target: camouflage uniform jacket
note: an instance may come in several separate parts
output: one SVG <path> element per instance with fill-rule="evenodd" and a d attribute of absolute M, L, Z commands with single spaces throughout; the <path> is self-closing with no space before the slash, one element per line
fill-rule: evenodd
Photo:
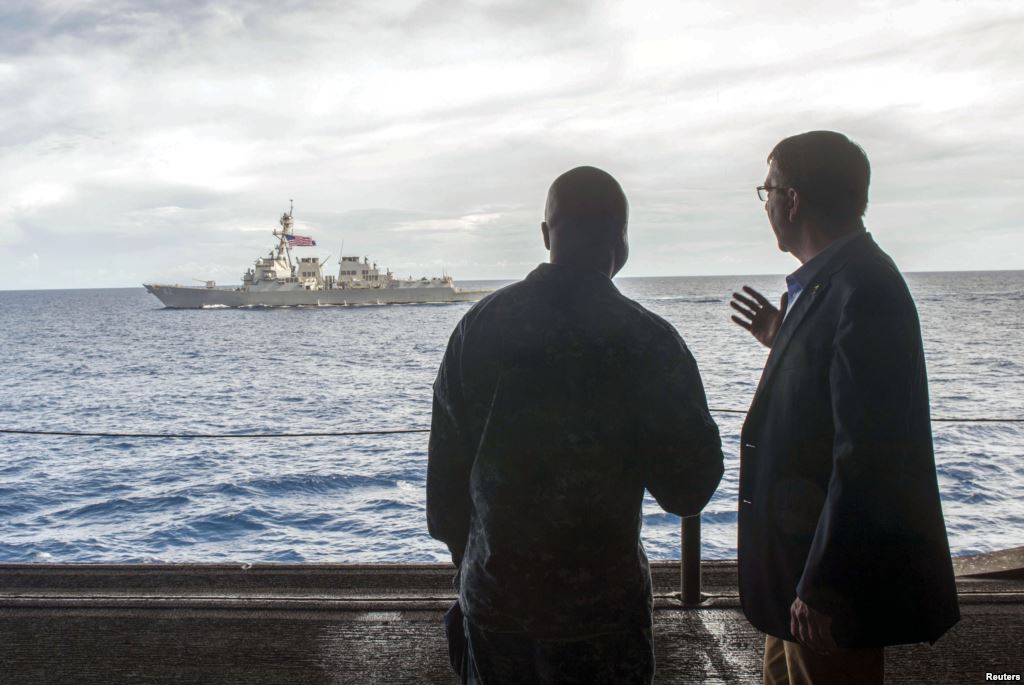
<path fill-rule="evenodd" d="M 551 639 L 591 636 L 651 624 L 651 581 L 647 559 L 640 540 L 642 499 L 646 488 L 666 511 L 681 515 L 697 514 L 713 493 L 723 472 L 719 432 L 709 413 L 697 365 L 674 327 L 620 293 L 604 274 L 553 264 L 542 264 L 522 281 L 491 294 L 471 308 L 454 330 L 435 382 L 427 480 L 427 518 L 431 535 L 447 544 L 461 577 L 460 603 L 469 621 L 485 630 L 526 633 Z"/>

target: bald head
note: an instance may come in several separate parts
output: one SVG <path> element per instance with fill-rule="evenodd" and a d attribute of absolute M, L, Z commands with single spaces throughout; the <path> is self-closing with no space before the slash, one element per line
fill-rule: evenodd
<path fill-rule="evenodd" d="M 552 263 L 565 263 L 598 270 L 611 276 L 620 270 L 628 257 L 627 229 L 628 213 L 628 202 L 620 185 L 610 174 L 594 167 L 581 166 L 564 173 L 553 182 L 549 190 L 542 230 Z"/>

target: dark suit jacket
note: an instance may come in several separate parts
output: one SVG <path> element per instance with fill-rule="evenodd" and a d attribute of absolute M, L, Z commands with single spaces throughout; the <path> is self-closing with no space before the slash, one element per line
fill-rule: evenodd
<path fill-rule="evenodd" d="M 917 313 L 908 289 L 892 260 L 865 233 L 838 249 L 807 284 L 777 335 L 742 431 L 739 518 L 739 580 L 742 606 L 752 625 L 771 635 L 791 641 L 789 609 L 796 596 L 833 617 L 833 634 L 840 647 L 870 647 L 935 640 L 960 619 L 935 470 L 925 365 Z"/>

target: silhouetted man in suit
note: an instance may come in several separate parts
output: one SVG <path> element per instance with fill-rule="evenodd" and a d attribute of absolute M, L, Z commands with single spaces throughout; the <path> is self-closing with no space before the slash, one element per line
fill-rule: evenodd
<path fill-rule="evenodd" d="M 815 131 L 783 139 L 768 157 L 768 177 L 758 190 L 780 249 L 794 255 L 803 265 L 787 278 L 787 289 L 777 309 L 752 288 L 733 295 L 734 321 L 772 349 L 742 430 L 738 544 L 740 591 L 743 610 L 754 626 L 766 633 L 764 683 L 883 683 L 883 646 L 936 640 L 960 618 L 935 473 L 924 356 L 916 307 L 896 266 L 867 233 L 861 220 L 867 204 L 870 169 L 865 152 L 839 132 Z"/>
<path fill-rule="evenodd" d="M 431 535 L 447 544 L 457 569 L 469 648 L 464 678 L 469 683 L 651 683 L 654 672 L 651 577 L 640 537 L 645 487 L 665 510 L 681 515 L 697 514 L 713 494 L 723 471 L 718 429 L 709 414 L 698 368 L 677 331 L 667 322 L 620 294 L 610 279 L 627 260 L 627 202 L 621 187 L 609 174 L 590 166 L 563 173 L 551 186 L 541 230 L 551 261 L 538 267 L 522 281 L 493 293 L 471 308 L 453 332 L 435 383 L 427 481 L 427 517 Z"/>

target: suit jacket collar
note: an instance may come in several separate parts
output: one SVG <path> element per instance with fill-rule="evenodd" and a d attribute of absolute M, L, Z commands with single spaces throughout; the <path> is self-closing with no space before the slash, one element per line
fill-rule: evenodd
<path fill-rule="evenodd" d="M 848 243 L 853 242 L 861 238 L 866 234 L 866 230 L 860 229 L 848 235 L 836 239 L 817 254 L 793 272 L 786 280 L 795 279 L 802 289 L 807 287 L 831 261 L 833 256 L 844 248 Z"/>
<path fill-rule="evenodd" d="M 793 336 L 807 316 L 813 311 L 830 284 L 832 275 L 841 270 L 855 254 L 865 249 L 878 249 L 870 234 L 865 231 L 841 246 L 833 253 L 827 256 L 825 261 L 811 275 L 795 305 L 793 310 L 788 313 L 777 334 L 753 399 L 748 417 L 769 384 Z"/>

